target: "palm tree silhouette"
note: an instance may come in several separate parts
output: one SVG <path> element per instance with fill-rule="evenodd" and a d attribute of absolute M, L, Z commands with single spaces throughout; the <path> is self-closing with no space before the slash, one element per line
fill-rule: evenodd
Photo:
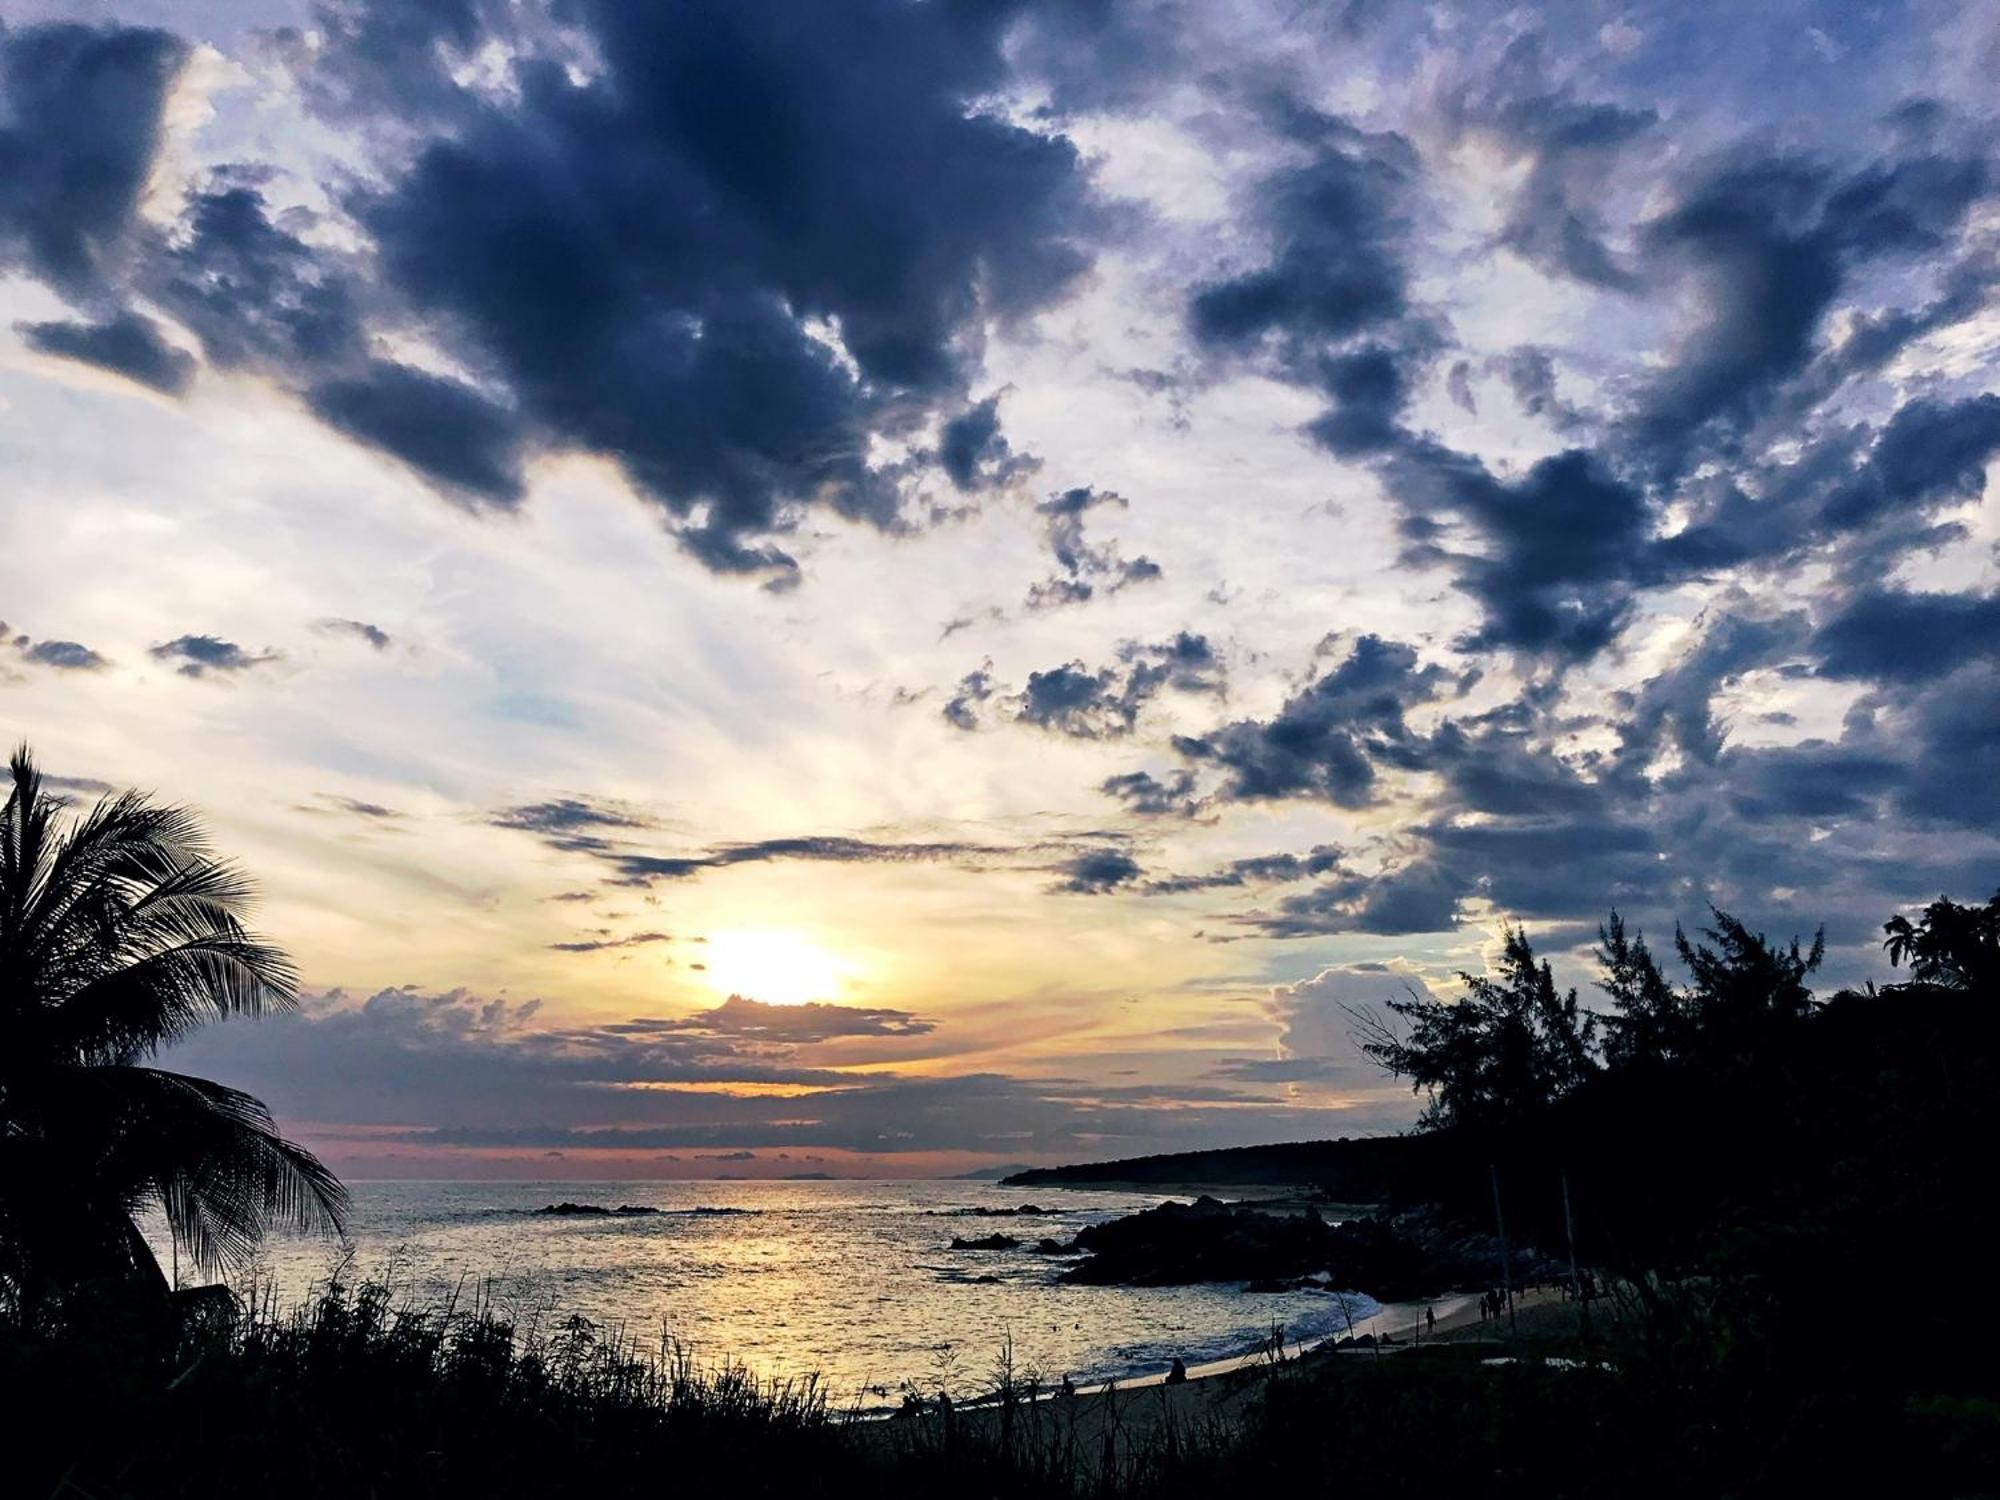
<path fill-rule="evenodd" d="M 295 973 L 285 954 L 246 930 L 240 920 L 251 890 L 237 869 L 213 857 L 193 815 L 134 792 L 105 797 L 81 816 L 66 816 L 67 800 L 48 792 L 25 745 L 11 757 L 11 791 L 0 814 L 0 1294 L 21 1317 L 53 1314 L 71 1297 L 110 1285 L 165 1285 L 135 1216 L 161 1212 L 179 1256 L 205 1274 L 240 1265 L 271 1224 L 339 1229 L 346 1205 L 345 1190 L 315 1156 L 283 1138 L 259 1100 L 215 1083 L 145 1065 L 160 1048 L 210 1020 L 293 1008 Z"/>

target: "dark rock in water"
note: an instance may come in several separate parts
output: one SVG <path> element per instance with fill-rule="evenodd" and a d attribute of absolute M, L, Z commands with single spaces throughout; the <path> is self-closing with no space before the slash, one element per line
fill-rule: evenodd
<path fill-rule="evenodd" d="M 1017 1248 L 1020 1242 L 1017 1238 L 1003 1234 L 996 1233 L 982 1238 L 953 1237 L 950 1248 L 957 1250 L 1004 1250 Z"/>
<path fill-rule="evenodd" d="M 599 1205 L 564 1202 L 548 1205 L 533 1211 L 540 1215 L 597 1217 L 602 1216 L 630 1216 L 659 1214 L 661 1210 L 652 1206 L 620 1205 L 615 1209 Z"/>
<path fill-rule="evenodd" d="M 614 1212 L 618 1215 L 653 1215 L 661 1213 L 661 1209 L 651 1206 L 627 1205 L 620 1205 Z"/>
<path fill-rule="evenodd" d="M 1278 1291 L 1306 1276 L 1328 1276 L 1335 1286 L 1363 1291 L 1382 1300 L 1406 1300 L 1458 1285 L 1481 1284 L 1492 1275 L 1492 1262 L 1474 1266 L 1437 1236 L 1410 1232 L 1384 1218 L 1362 1217 L 1330 1225 L 1312 1208 L 1301 1215 L 1277 1215 L 1203 1196 L 1191 1204 L 1175 1202 L 1079 1230 L 1073 1244 L 1091 1258 L 1063 1273 L 1063 1280 L 1085 1284 L 1170 1285 L 1212 1281 L 1244 1281 L 1257 1291 Z"/>
<path fill-rule="evenodd" d="M 1046 1255 L 1067 1255 L 1080 1253 L 1072 1243 L 1049 1237 L 1043 1237 L 1032 1247 L 1035 1253 Z"/>
<path fill-rule="evenodd" d="M 1002 1278 L 991 1274 L 984 1274 L 971 1279 L 970 1284 L 982 1285 L 999 1284 Z"/>

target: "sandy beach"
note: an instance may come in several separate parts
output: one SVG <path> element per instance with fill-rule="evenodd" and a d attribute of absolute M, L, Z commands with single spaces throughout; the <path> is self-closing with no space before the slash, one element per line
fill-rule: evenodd
<path fill-rule="evenodd" d="M 1311 1379 L 1331 1361 L 1352 1362 L 1398 1358 L 1423 1347 L 1490 1344 L 1493 1358 L 1577 1334 L 1579 1307 L 1558 1289 L 1542 1288 L 1517 1294 L 1513 1319 L 1482 1319 L 1477 1296 L 1462 1293 L 1425 1303 L 1394 1304 L 1356 1326 L 1356 1337 L 1373 1334 L 1376 1344 L 1338 1347 L 1332 1338 L 1307 1347 L 1288 1346 L 1279 1362 L 1264 1351 L 1189 1367 L 1187 1381 L 1169 1384 L 1164 1370 L 1113 1384 L 1054 1393 L 1006 1411 L 991 1396 L 960 1403 L 950 1417 L 960 1430 L 993 1442 L 1007 1437 L 1030 1446 L 1073 1451 L 1079 1465 L 1094 1468 L 1104 1463 L 1108 1450 L 1120 1464 L 1134 1454 L 1155 1450 L 1169 1434 L 1186 1439 L 1235 1428 L 1272 1380 Z M 934 1411 L 921 1418 L 895 1418 L 875 1425 L 881 1441 L 924 1441 L 937 1436 Z M 1599 1302 L 1597 1316 L 1611 1315 L 1609 1303 Z M 1436 1314 L 1435 1328 L 1426 1323 L 1426 1309 Z"/>

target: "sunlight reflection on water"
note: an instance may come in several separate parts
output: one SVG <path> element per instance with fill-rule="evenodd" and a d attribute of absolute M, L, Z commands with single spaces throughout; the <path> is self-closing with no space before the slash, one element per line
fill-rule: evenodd
<path fill-rule="evenodd" d="M 366 1275 L 386 1279 L 413 1305 L 431 1306 L 478 1289 L 519 1324 L 544 1328 L 575 1313 L 646 1347 L 670 1337 L 693 1347 L 702 1361 L 739 1360 L 766 1377 L 819 1372 L 843 1398 L 867 1387 L 934 1383 L 942 1366 L 965 1391 L 983 1387 L 1004 1338 L 1012 1333 L 1017 1365 L 1083 1381 L 1157 1370 L 1178 1356 L 1191 1363 L 1245 1351 L 1281 1322 L 1292 1340 L 1318 1338 L 1346 1327 L 1339 1298 L 1322 1293 L 1247 1294 L 1234 1285 L 1176 1288 L 1105 1288 L 1062 1285 L 1056 1278 L 1065 1263 L 1029 1250 L 1043 1235 L 1065 1240 L 1082 1226 L 1163 1201 L 1155 1195 L 1035 1192 L 962 1182 L 379 1183 L 353 1183 L 351 1283 Z M 301 1299 L 341 1261 L 339 1249 L 324 1242 L 273 1240 L 254 1274 L 283 1307 Z M 537 1217 L 532 1209 L 563 1201 L 660 1207 L 659 1215 L 604 1218 Z M 1022 1240 L 1016 1251 L 953 1251 L 951 1238 L 997 1233 Z M 1032 1201 L 1058 1213 L 1034 1218 L 953 1216 L 954 1209 L 1014 1207 Z"/>

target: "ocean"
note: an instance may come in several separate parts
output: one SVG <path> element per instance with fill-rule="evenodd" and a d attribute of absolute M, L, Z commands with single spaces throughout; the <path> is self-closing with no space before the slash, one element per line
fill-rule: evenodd
<path fill-rule="evenodd" d="M 1154 1194 L 1020 1190 L 973 1182 L 568 1182 L 355 1182 L 348 1243 L 273 1237 L 244 1282 L 246 1292 L 294 1306 L 336 1274 L 351 1287 L 367 1277 L 388 1283 L 398 1301 L 425 1308 L 480 1296 L 522 1327 L 548 1332 L 573 1315 L 589 1319 L 601 1335 L 656 1349 L 672 1339 L 707 1364 L 739 1362 L 767 1379 L 817 1374 L 842 1402 L 894 1396 L 905 1382 L 970 1394 L 991 1387 L 995 1361 L 1010 1338 L 1016 1368 L 1082 1384 L 1160 1374 L 1177 1357 L 1191 1366 L 1252 1351 L 1279 1324 L 1289 1342 L 1310 1342 L 1367 1323 L 1381 1309 L 1364 1295 L 1308 1291 L 1251 1294 L 1235 1284 L 1166 1288 L 1082 1287 L 1057 1280 L 1065 1262 L 1028 1249 L 1043 1235 L 1067 1240 L 1079 1227 L 1164 1202 Z M 533 1210 L 559 1201 L 657 1207 L 659 1214 L 605 1218 L 540 1216 Z M 953 1251 L 950 1240 L 1000 1233 L 1022 1240 L 1019 1250 Z M 1031 1203 L 1057 1211 L 1049 1217 L 984 1217 L 973 1212 Z"/>

